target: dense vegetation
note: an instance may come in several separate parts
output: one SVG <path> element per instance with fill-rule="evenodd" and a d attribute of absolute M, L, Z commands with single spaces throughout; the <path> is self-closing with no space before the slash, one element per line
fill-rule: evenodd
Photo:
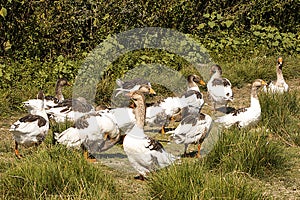
<path fill-rule="evenodd" d="M 299 23 L 300 18 L 299 13 L 300 4 L 296 1 L 272 1 L 268 0 L 260 1 L 203 1 L 198 2 L 188 1 L 160 1 L 156 2 L 146 1 L 77 1 L 73 2 L 65 1 L 8 1 L 1 3 L 0 18 L 1 24 L 0 43 L 0 81 L 1 99 L 11 100 L 2 104 L 1 114 L 16 110 L 22 100 L 35 96 L 37 90 L 42 88 L 47 92 L 59 76 L 74 80 L 82 63 L 82 61 L 91 50 L 111 36 L 136 28 L 147 27 L 158 27 L 169 28 L 181 32 L 207 48 L 214 62 L 231 65 L 233 60 L 252 58 L 256 56 L 265 56 L 282 54 L 287 55 L 296 55 L 300 52 Z M 127 53 L 116 59 L 102 77 L 107 82 L 98 84 L 96 102 L 108 102 L 106 96 L 111 94 L 112 88 L 110 82 L 114 82 L 117 77 L 121 77 L 129 70 L 143 63 L 161 63 L 173 69 L 178 70 L 186 74 L 191 70 L 184 70 L 190 66 L 185 60 L 170 52 L 152 49 L 140 49 L 140 50 Z M 254 79 L 250 76 L 248 80 L 237 80 L 234 85 L 239 86 Z M 22 88 L 31 88 L 29 93 L 23 95 L 18 94 L 23 93 Z M 7 91 L 15 91 L 16 95 Z"/>
<path fill-rule="evenodd" d="M 53 199 L 126 199 L 120 190 L 131 186 L 125 176 L 119 177 L 103 166 L 86 163 L 78 151 L 52 145 L 49 138 L 39 149 L 24 150 L 29 157 L 19 161 L 12 159 L 12 141 L 6 130 L 15 116 L 24 111 L 21 102 L 34 97 L 40 89 L 53 96 L 55 83 L 58 77 L 65 77 L 74 84 L 81 68 L 89 67 L 94 61 L 87 62 L 90 54 L 100 44 L 105 43 L 103 55 L 109 54 L 115 47 L 122 49 L 124 43 L 114 40 L 114 36 L 136 28 L 159 27 L 177 31 L 206 49 L 210 60 L 221 65 L 225 76 L 230 80 L 235 88 L 243 88 L 258 77 L 268 81 L 276 79 L 275 62 L 278 55 L 283 55 L 285 61 L 283 71 L 286 80 L 299 79 L 300 75 L 299 61 L 300 45 L 300 2 L 292 0 L 237 0 L 229 1 L 225 0 L 191 1 L 186 0 L 156 1 L 141 0 L 79 1 L 58 1 L 44 0 L 38 1 L 8 0 L 0 3 L 0 116 L 4 139 L 0 141 L 0 198 Z M 268 176 L 277 177 L 286 175 L 290 169 L 296 166 L 290 159 L 299 159 L 299 144 L 300 104 L 299 91 L 292 91 L 288 94 L 278 95 L 260 94 L 260 100 L 262 107 L 262 119 L 257 127 L 241 130 L 233 128 L 222 132 L 220 139 L 211 153 L 200 161 L 193 159 L 184 159 L 180 165 L 176 165 L 153 174 L 147 182 L 147 190 L 152 199 L 209 199 L 216 198 L 239 199 L 265 199 L 272 198 L 272 192 L 266 193 L 265 185 L 269 181 Z M 96 60 L 109 66 L 99 75 L 101 80 L 97 84 L 95 103 L 111 103 L 110 98 L 117 78 L 123 78 L 128 71 L 146 64 L 160 64 L 185 76 L 190 73 L 200 73 L 190 61 L 182 56 L 166 49 L 148 48 L 146 41 L 144 46 L 117 56 L 108 62 L 100 57 Z M 203 53 L 189 43 L 183 42 L 178 48 L 197 54 Z M 154 83 L 158 96 L 171 95 L 169 90 Z M 63 89 L 65 97 L 72 97 L 73 87 Z M 51 126 L 52 131 L 62 131 L 67 125 Z M 169 74 L 165 74 L 163 78 L 172 84 Z M 86 84 L 95 83 L 93 79 Z M 12 115 L 13 119 L 7 120 Z"/>

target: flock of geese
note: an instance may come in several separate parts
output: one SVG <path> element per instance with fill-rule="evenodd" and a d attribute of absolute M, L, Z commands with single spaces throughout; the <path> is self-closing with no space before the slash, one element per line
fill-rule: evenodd
<path fill-rule="evenodd" d="M 73 126 L 60 133 L 53 133 L 57 143 L 71 147 L 83 148 L 87 159 L 94 160 L 88 157 L 89 154 L 103 152 L 122 140 L 124 150 L 132 166 L 140 174 L 135 178 L 144 180 L 148 173 L 167 166 L 180 159 L 166 151 L 161 143 L 145 135 L 144 126 L 146 124 L 162 127 L 162 133 L 166 124 L 175 116 L 180 116 L 180 122 L 176 129 L 170 132 L 172 140 L 177 144 L 184 144 L 184 152 L 183 156 L 187 156 L 187 149 L 189 144 L 198 144 L 198 150 L 197 157 L 200 157 L 201 145 L 211 130 L 213 123 L 219 123 L 226 128 L 233 126 L 244 127 L 259 120 L 261 113 L 261 109 L 258 97 L 258 90 L 262 87 L 264 92 L 288 92 L 288 86 L 285 82 L 282 73 L 283 59 L 279 57 L 276 64 L 277 80 L 268 84 L 259 78 L 252 83 L 250 107 L 236 109 L 214 119 L 201 111 L 205 101 L 198 85 L 205 85 L 204 81 L 197 75 L 191 75 L 187 76 L 188 87 L 185 93 L 179 97 L 169 97 L 152 106 L 146 106 L 145 95 L 155 94 L 150 82 L 142 79 L 135 79 L 124 82 L 118 79 L 117 83 L 118 87 L 116 96 L 123 94 L 133 101 L 133 105 L 127 107 L 109 108 L 101 106 L 95 107 L 87 103 L 84 98 L 70 99 L 63 99 L 62 88 L 70 85 L 66 79 L 62 78 L 57 81 L 55 91 L 56 96 L 45 96 L 41 90 L 35 99 L 31 99 L 23 103 L 28 111 L 28 115 L 21 118 L 10 127 L 15 143 L 15 154 L 18 158 L 22 157 L 19 151 L 18 144 L 27 147 L 37 145 L 43 142 L 49 130 L 49 118 L 57 122 L 74 121 Z M 213 103 L 212 107 L 215 112 L 219 111 L 218 106 L 223 106 L 227 109 L 227 104 L 233 100 L 232 86 L 229 80 L 222 77 L 222 70 L 220 66 L 214 65 L 210 69 L 211 77 L 207 84 L 207 92 Z"/>

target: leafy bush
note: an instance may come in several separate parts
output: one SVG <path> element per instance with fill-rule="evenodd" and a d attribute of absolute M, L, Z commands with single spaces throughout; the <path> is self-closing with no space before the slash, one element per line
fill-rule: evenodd
<path fill-rule="evenodd" d="M 238 130 L 237 128 L 233 129 L 225 130 L 211 152 L 205 159 L 205 163 L 209 169 L 219 169 L 220 171 L 227 172 L 239 171 L 241 172 L 248 173 L 252 176 L 262 177 L 270 173 L 282 172 L 287 166 L 287 159 L 284 154 L 283 146 L 279 143 L 272 140 L 268 139 L 268 133 L 264 130 L 257 130 L 251 131 L 247 129 Z"/>
<path fill-rule="evenodd" d="M 45 1 L 41 2 L 16 0 L 18 1 L 7 1 L 1 4 L 0 19 L 3 28 L 0 46 L 0 56 L 7 56 L 22 60 L 26 58 L 38 58 L 42 60 L 53 60 L 59 56 L 82 58 L 86 53 L 94 48 L 107 37 L 130 29 L 144 27 L 162 27 L 175 29 L 184 33 L 193 35 L 199 38 L 206 48 L 215 51 L 221 56 L 222 52 L 243 50 L 245 46 L 252 46 L 254 51 L 260 45 L 268 48 L 273 47 L 272 51 L 283 51 L 291 53 L 299 53 L 299 11 L 299 4 L 295 1 L 264 0 L 246 1 L 237 0 L 229 2 L 225 0 L 219 1 L 214 0 L 208 1 L 170 1 L 166 4 L 163 0 L 155 2 L 126 0 L 121 2 L 117 0 L 109 1 L 87 1 L 83 2 L 77 1 L 73 2 L 67 1 Z"/>
<path fill-rule="evenodd" d="M 3 199 L 45 199 L 52 198 L 91 199 L 95 197 L 102 199 L 121 199 L 116 184 L 102 167 L 88 163 L 79 152 L 72 151 L 60 146 L 53 146 L 50 148 L 46 148 L 42 149 L 33 156 L 29 156 L 18 162 L 14 168 L 8 169 L 5 173 L 1 175 L 0 185 L 0 189 Z"/>
<path fill-rule="evenodd" d="M 268 199 L 268 197 L 264 196 L 262 190 L 258 185 L 254 185 L 249 178 L 248 178 L 241 173 L 231 173 L 225 174 L 207 170 L 204 165 L 198 162 L 189 163 L 185 162 L 180 165 L 171 167 L 160 171 L 152 176 L 149 182 L 149 188 L 152 199 L 216 199 L 220 198 L 229 199 Z"/>

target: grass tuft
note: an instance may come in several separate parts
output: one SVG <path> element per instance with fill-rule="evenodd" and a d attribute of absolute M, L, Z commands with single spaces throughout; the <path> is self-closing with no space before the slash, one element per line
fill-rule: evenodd
<path fill-rule="evenodd" d="M 106 174 L 105 170 L 99 166 L 88 163 L 86 161 L 82 156 L 80 152 L 70 150 L 58 145 L 42 149 L 33 156 L 29 156 L 19 161 L 14 168 L 9 169 L 1 175 L 0 185 L 0 189 L 3 199 L 46 199 L 51 197 L 51 199 L 91 199 L 95 197 L 99 199 L 120 199 L 120 193 L 118 192 L 116 184 L 110 176 Z"/>
<path fill-rule="evenodd" d="M 219 140 L 212 151 L 205 159 L 206 166 L 210 169 L 219 169 L 220 171 L 229 172 L 238 171 L 250 174 L 251 176 L 260 177 L 266 176 L 268 174 L 273 173 L 280 172 L 284 171 L 287 167 L 287 158 L 284 154 L 284 150 L 282 144 L 270 139 L 267 132 L 263 129 L 259 130 L 253 130 L 243 129 L 239 130 L 235 127 L 234 129 L 224 130 Z"/>
<path fill-rule="evenodd" d="M 280 137 L 286 144 L 290 145 L 295 145 L 300 146 L 300 123 L 299 125 L 300 117 L 300 103 L 299 92 L 295 91 L 289 91 L 288 93 L 280 94 L 266 94 L 262 93 L 260 96 L 260 100 L 262 109 L 262 115 L 261 124 L 263 124 L 276 136 Z"/>
<path fill-rule="evenodd" d="M 252 181 L 245 174 L 233 172 L 234 173 L 220 173 L 216 171 L 208 171 L 203 163 L 195 162 L 184 162 L 183 164 L 171 167 L 160 171 L 152 176 L 149 182 L 148 188 L 153 199 L 217 199 L 221 198 L 226 199 L 267 199 L 258 185 L 254 185 Z"/>

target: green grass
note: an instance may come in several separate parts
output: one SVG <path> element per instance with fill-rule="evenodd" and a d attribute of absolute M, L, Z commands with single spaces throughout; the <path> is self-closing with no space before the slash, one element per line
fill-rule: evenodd
<path fill-rule="evenodd" d="M 270 57 L 255 57 L 248 59 L 232 60 L 228 61 L 216 60 L 215 62 L 219 63 L 223 70 L 224 77 L 228 78 L 231 82 L 234 87 L 240 88 L 248 83 L 252 83 L 254 80 L 259 78 L 264 80 L 267 82 L 274 80 L 276 80 L 276 61 L 279 55 L 275 55 Z M 297 78 L 300 76 L 300 70 L 297 63 L 299 62 L 299 56 L 297 57 L 283 56 L 284 62 L 283 70 L 283 74 L 286 80 Z"/>
<path fill-rule="evenodd" d="M 286 171 L 288 159 L 285 155 L 283 146 L 280 142 L 274 141 L 268 138 L 268 134 L 264 129 L 256 130 L 245 129 L 239 130 L 235 128 L 233 129 L 225 130 L 222 134 L 219 140 L 212 151 L 205 159 L 205 163 L 209 169 L 217 169 L 221 171 L 227 172 L 238 171 L 243 172 L 255 177 L 263 177 L 269 174 Z"/>
<path fill-rule="evenodd" d="M 269 199 L 263 193 L 263 189 L 258 185 L 257 185 L 245 174 L 236 172 L 224 173 L 220 173 L 217 171 L 207 169 L 203 163 L 199 162 L 184 162 L 180 165 L 176 165 L 160 171 L 152 176 L 148 186 L 151 194 L 151 198 L 156 199 L 195 199 Z"/>
<path fill-rule="evenodd" d="M 263 125 L 267 128 L 276 136 L 283 140 L 286 144 L 291 145 L 300 145 L 300 99 L 298 91 L 292 91 L 282 94 L 266 94 L 262 93 L 260 96 L 260 100 L 262 109 L 262 116 L 261 125 Z"/>
<path fill-rule="evenodd" d="M 34 156 L 29 156 L 15 163 L 13 167 L 5 171 L 1 176 L 0 184 L 1 198 L 6 199 L 44 199 L 48 198 L 55 199 L 121 199 L 121 195 L 117 189 L 116 183 L 111 176 L 107 174 L 105 168 L 98 165 L 94 165 L 86 162 L 80 152 L 70 150 L 58 145 L 44 148 L 40 148 L 36 151 Z"/>
<path fill-rule="evenodd" d="M 200 161 L 193 158 L 183 159 L 182 164 L 169 167 L 151 175 L 150 180 L 143 183 L 135 182 L 129 179 L 133 174 L 118 174 L 112 169 L 105 167 L 100 164 L 95 165 L 88 163 L 83 159 L 81 151 L 67 149 L 58 145 L 52 145 L 52 132 L 61 132 L 70 126 L 71 123 L 51 124 L 51 129 L 43 144 L 36 148 L 27 148 L 20 147 L 21 153 L 26 157 L 20 160 L 14 159 L 12 138 L 7 129 L 20 113 L 26 113 L 20 102 L 31 98 L 35 98 L 39 88 L 23 82 L 21 78 L 12 91 L 1 89 L 0 94 L 0 106 L 1 132 L 2 139 L 0 143 L 0 199 L 123 199 L 127 197 L 131 199 L 265 199 L 272 198 L 275 192 L 278 198 L 282 197 L 279 188 L 299 183 L 300 177 L 293 170 L 299 162 L 300 128 L 300 98 L 299 91 L 291 90 L 288 94 L 276 95 L 260 93 L 259 97 L 262 109 L 262 118 L 256 127 L 246 128 L 241 130 L 234 128 L 222 131 L 221 137 L 210 153 Z M 225 77 L 229 78 L 235 87 L 241 87 L 241 90 L 250 91 L 245 85 L 260 77 L 267 81 L 276 79 L 275 67 L 276 55 L 272 57 L 265 57 L 219 62 L 223 69 Z M 300 57 L 285 57 L 285 63 L 283 71 L 286 80 L 299 79 L 299 70 L 297 66 Z M 104 80 L 103 85 L 99 82 L 98 89 L 102 91 L 98 98 L 109 99 L 105 91 L 111 87 L 110 81 Z M 46 94 L 54 95 L 54 81 L 44 84 Z M 276 181 L 268 193 L 264 186 L 269 184 L 272 176 Z M 71 97 L 72 87 L 64 88 L 64 97 Z M 250 98 L 248 94 L 239 98 L 234 103 Z M 140 196 L 142 190 L 146 190 L 144 198 Z M 162 95 L 165 89 L 161 88 L 157 92 Z M 181 70 L 186 70 L 183 65 Z M 294 84 L 294 88 L 299 86 Z M 291 151 L 296 151 L 292 155 Z M 289 176 L 288 171 L 292 171 Z M 150 197 L 145 195 L 150 193 Z"/>

